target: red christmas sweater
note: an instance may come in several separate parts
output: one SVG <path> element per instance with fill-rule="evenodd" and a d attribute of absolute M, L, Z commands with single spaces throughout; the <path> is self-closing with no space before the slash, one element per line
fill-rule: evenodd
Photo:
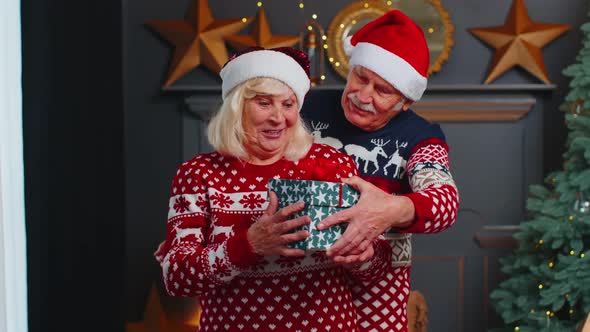
<path fill-rule="evenodd" d="M 273 178 L 336 181 L 359 173 L 350 157 L 326 145 L 314 144 L 306 156 L 296 163 L 283 159 L 271 165 L 262 166 L 249 164 L 232 157 L 223 156 L 218 153 L 201 154 L 181 165 L 173 181 L 169 206 L 166 239 L 155 254 L 162 267 L 164 283 L 169 294 L 176 296 L 199 296 L 202 312 L 199 331 L 357 331 L 357 313 L 348 283 L 350 279 L 367 284 L 384 278 L 391 261 L 391 248 L 386 241 L 375 241 L 376 254 L 369 262 L 349 270 L 334 264 L 321 252 L 308 252 L 305 257 L 261 256 L 254 253 L 247 239 L 247 230 L 263 213 L 267 205 L 267 180 Z"/>

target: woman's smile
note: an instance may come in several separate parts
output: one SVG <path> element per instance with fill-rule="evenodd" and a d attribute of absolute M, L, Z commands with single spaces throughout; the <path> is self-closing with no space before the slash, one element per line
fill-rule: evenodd
<path fill-rule="evenodd" d="M 264 136 L 267 138 L 272 139 L 279 139 L 283 133 L 285 131 L 282 129 L 267 129 L 269 130 L 264 130 L 262 131 Z"/>

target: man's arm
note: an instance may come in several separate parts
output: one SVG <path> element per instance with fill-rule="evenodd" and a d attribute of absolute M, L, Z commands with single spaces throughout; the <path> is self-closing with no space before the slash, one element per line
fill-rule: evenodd
<path fill-rule="evenodd" d="M 356 176 L 348 179 L 343 179 L 344 183 L 351 185 L 361 193 L 360 199 L 353 207 L 339 212 L 328 217 L 318 224 L 317 228 L 321 230 L 336 224 L 345 222 L 349 223 L 344 234 L 327 252 L 327 256 L 350 256 L 354 253 L 355 257 L 342 260 L 337 258 L 336 262 L 343 261 L 347 263 L 353 263 L 361 260 L 358 254 L 365 251 L 374 239 L 393 226 L 409 226 L 415 218 L 414 205 L 410 198 L 403 196 L 394 196 L 385 192 L 374 185 Z"/>
<path fill-rule="evenodd" d="M 408 172 L 412 193 L 399 196 L 392 196 L 372 184 L 357 177 L 353 177 L 342 181 L 351 185 L 361 192 L 361 198 L 355 206 L 335 214 L 327 218 L 317 226 L 320 230 L 342 222 L 349 222 L 346 232 L 328 251 L 329 256 L 346 256 L 352 251 L 356 252 L 361 251 L 368 247 L 372 240 L 390 228 L 397 228 L 399 232 L 432 233 L 441 231 L 451 226 L 456 221 L 458 206 L 458 193 L 449 169 L 448 148 L 441 140 L 427 140 L 415 148 L 408 161 Z"/>
<path fill-rule="evenodd" d="M 431 140 L 417 146 L 409 158 L 407 165 L 407 170 L 412 193 L 403 195 L 411 200 L 415 208 L 415 216 L 408 228 L 398 224 L 398 232 L 411 233 L 436 233 L 451 227 L 456 221 L 459 204 L 458 191 L 450 171 L 447 144 L 438 144 L 436 140 Z"/>

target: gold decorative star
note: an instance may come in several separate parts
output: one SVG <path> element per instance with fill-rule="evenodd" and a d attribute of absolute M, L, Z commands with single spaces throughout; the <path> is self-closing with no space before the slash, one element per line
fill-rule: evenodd
<path fill-rule="evenodd" d="M 176 47 L 170 66 L 168 77 L 164 85 L 166 88 L 188 72 L 201 64 L 213 72 L 218 73 L 229 58 L 223 39 L 242 30 L 253 18 L 227 19 L 214 19 L 207 0 L 193 0 L 190 8 L 183 21 L 172 21 L 156 20 L 147 22 L 148 26 L 154 30 L 164 39 Z"/>
<path fill-rule="evenodd" d="M 144 313 L 143 321 L 139 322 L 132 322 L 126 323 L 126 332 L 194 332 L 197 328 L 198 321 L 182 322 L 168 319 L 162 307 L 157 289 L 154 285 L 150 292 Z M 195 316 L 198 318 L 198 312 Z"/>
<path fill-rule="evenodd" d="M 572 27 L 566 24 L 540 23 L 531 21 L 523 0 L 514 0 L 509 13 L 503 26 L 468 29 L 471 33 L 484 42 L 494 47 L 496 51 L 489 73 L 484 83 L 488 84 L 513 67 L 517 65 L 521 67 L 545 83 L 550 83 L 544 62 L 541 49 L 546 45 Z"/>
<path fill-rule="evenodd" d="M 238 51 L 249 47 L 258 46 L 265 48 L 271 48 L 291 46 L 299 42 L 299 36 L 292 36 L 272 35 L 268 21 L 264 9 L 261 7 L 256 17 L 256 23 L 252 28 L 250 35 L 235 35 L 226 37 L 225 39 L 232 47 Z"/>

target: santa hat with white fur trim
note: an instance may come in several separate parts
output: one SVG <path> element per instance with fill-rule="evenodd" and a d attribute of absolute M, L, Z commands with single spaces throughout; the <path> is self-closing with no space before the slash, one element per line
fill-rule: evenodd
<path fill-rule="evenodd" d="M 420 99 L 427 86 L 427 75 L 429 64 L 429 50 L 422 29 L 407 16 L 398 10 L 391 10 L 382 16 L 362 27 L 347 41 L 351 45 L 345 45 L 345 49 L 350 57 L 349 63 L 351 68 L 355 65 L 360 65 L 374 72 L 387 81 L 409 99 L 416 101 Z"/>
<path fill-rule="evenodd" d="M 309 61 L 306 55 L 301 51 L 288 47 L 283 47 L 272 49 L 266 49 L 258 47 L 254 47 L 235 54 L 224 66 L 220 73 L 222 80 L 222 98 L 225 99 L 232 89 L 244 82 L 253 78 L 262 77 L 274 78 L 284 83 L 292 89 L 298 100 L 299 108 L 303 105 L 304 97 L 310 88 L 309 69 Z"/>

